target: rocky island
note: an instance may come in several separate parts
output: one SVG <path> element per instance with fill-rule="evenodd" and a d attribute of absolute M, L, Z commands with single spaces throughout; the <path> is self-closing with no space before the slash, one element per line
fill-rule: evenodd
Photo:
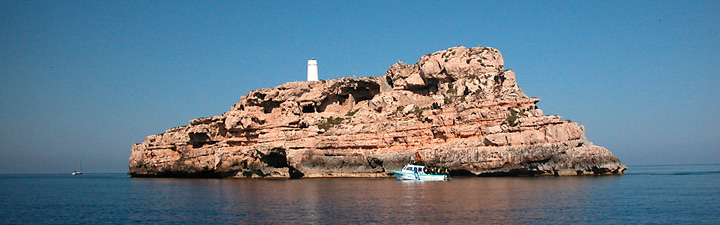
<path fill-rule="evenodd" d="M 413 158 L 425 165 L 449 168 L 452 176 L 586 175 L 622 174 L 626 167 L 609 151 L 588 141 L 584 135 L 584 127 L 555 115 L 544 115 L 536 104 L 540 99 L 526 96 L 517 84 L 514 71 L 504 69 L 504 62 L 500 51 L 487 47 L 468 48 L 460 46 L 422 56 L 414 66 L 399 62 L 390 67 L 383 76 L 359 78 L 341 78 L 325 81 L 289 82 L 276 87 L 252 91 L 220 116 L 191 119 L 188 125 L 170 129 L 161 134 L 148 136 L 143 142 L 132 145 L 128 174 L 134 177 L 199 177 L 266 178 L 367 177 L 392 177 L 391 170 L 397 170 Z"/>

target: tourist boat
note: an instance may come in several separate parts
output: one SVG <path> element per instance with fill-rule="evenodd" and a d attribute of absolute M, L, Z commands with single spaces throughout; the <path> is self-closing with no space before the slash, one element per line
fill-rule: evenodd
<path fill-rule="evenodd" d="M 401 171 L 397 171 L 393 170 L 393 174 L 397 177 L 398 180 L 407 180 L 436 181 L 449 180 L 449 176 L 446 174 L 431 174 L 425 173 L 426 169 L 426 166 L 408 164 L 403 167 Z"/>

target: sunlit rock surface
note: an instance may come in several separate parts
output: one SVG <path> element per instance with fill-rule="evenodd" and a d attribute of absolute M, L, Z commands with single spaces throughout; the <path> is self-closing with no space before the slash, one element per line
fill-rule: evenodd
<path fill-rule="evenodd" d="M 553 115 L 546 115 L 535 105 L 540 99 L 526 96 L 516 83 L 515 72 L 504 69 L 502 55 L 498 50 L 486 47 L 466 48 L 460 46 L 422 56 L 414 66 L 399 62 L 390 67 L 384 76 L 361 78 L 340 78 L 327 81 L 291 82 L 276 87 L 252 91 L 222 115 L 191 120 L 189 125 L 173 128 L 161 134 L 148 136 L 143 143 L 133 144 L 129 164 L 129 174 L 135 177 L 212 177 L 263 178 L 352 177 L 392 177 L 390 170 L 398 170 L 413 157 L 422 164 L 450 168 L 453 175 L 500 176 L 525 175 L 587 175 L 622 174 L 626 167 L 609 151 L 586 140 L 582 126 Z"/>

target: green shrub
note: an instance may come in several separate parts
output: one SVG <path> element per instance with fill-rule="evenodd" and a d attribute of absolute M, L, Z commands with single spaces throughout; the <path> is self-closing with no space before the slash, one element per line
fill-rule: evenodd
<path fill-rule="evenodd" d="M 509 111 L 511 115 L 505 120 L 508 124 L 508 125 L 513 126 L 517 125 L 517 120 L 519 117 L 519 113 L 515 112 L 512 108 L 508 108 L 508 112 Z"/>
<path fill-rule="evenodd" d="M 328 129 L 340 124 L 341 124 L 344 119 L 345 118 L 337 117 L 332 117 L 327 118 L 326 121 L 318 125 L 318 128 L 321 129 L 328 130 Z"/>
<path fill-rule="evenodd" d="M 506 120 L 510 126 L 514 126 L 517 125 L 517 121 L 518 117 L 517 113 L 513 112 L 511 114 Z"/>
<path fill-rule="evenodd" d="M 417 106 L 415 106 L 414 111 L 414 115 L 415 113 L 416 117 L 420 118 L 421 117 L 423 112 L 425 112 L 423 111 L 430 108 L 428 107 L 423 107 L 421 108 Z"/>
<path fill-rule="evenodd" d="M 448 95 L 443 95 L 444 97 L 444 102 L 445 104 L 449 104 L 452 103 L 452 99 L 447 96 Z"/>
<path fill-rule="evenodd" d="M 398 106 L 393 114 L 400 114 L 404 108 L 403 106 Z"/>
<path fill-rule="evenodd" d="M 507 123 L 511 126 L 516 126 L 518 123 L 517 119 L 524 115 L 526 111 L 525 109 L 520 110 L 520 112 L 515 112 L 515 111 L 511 109 L 507 109 L 509 110 L 511 114 L 506 120 Z"/>
<path fill-rule="evenodd" d="M 469 64 L 472 60 L 473 59 L 470 58 L 466 59 L 466 64 Z"/>
<path fill-rule="evenodd" d="M 456 88 L 455 90 L 454 87 L 453 83 L 449 83 L 448 86 L 448 90 L 447 92 L 452 94 L 456 94 L 457 92 Z"/>
<path fill-rule="evenodd" d="M 352 111 L 347 112 L 345 116 L 351 117 L 355 115 L 359 110 L 360 109 Z"/>

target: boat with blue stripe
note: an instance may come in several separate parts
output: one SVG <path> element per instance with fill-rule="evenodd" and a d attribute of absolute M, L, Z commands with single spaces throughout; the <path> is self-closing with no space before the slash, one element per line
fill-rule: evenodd
<path fill-rule="evenodd" d="M 438 181 L 449 180 L 448 174 L 434 174 L 428 173 L 428 170 L 426 166 L 408 164 L 403 167 L 401 171 L 392 170 L 393 174 L 395 175 L 398 180 L 411 180 L 432 181 Z"/>

